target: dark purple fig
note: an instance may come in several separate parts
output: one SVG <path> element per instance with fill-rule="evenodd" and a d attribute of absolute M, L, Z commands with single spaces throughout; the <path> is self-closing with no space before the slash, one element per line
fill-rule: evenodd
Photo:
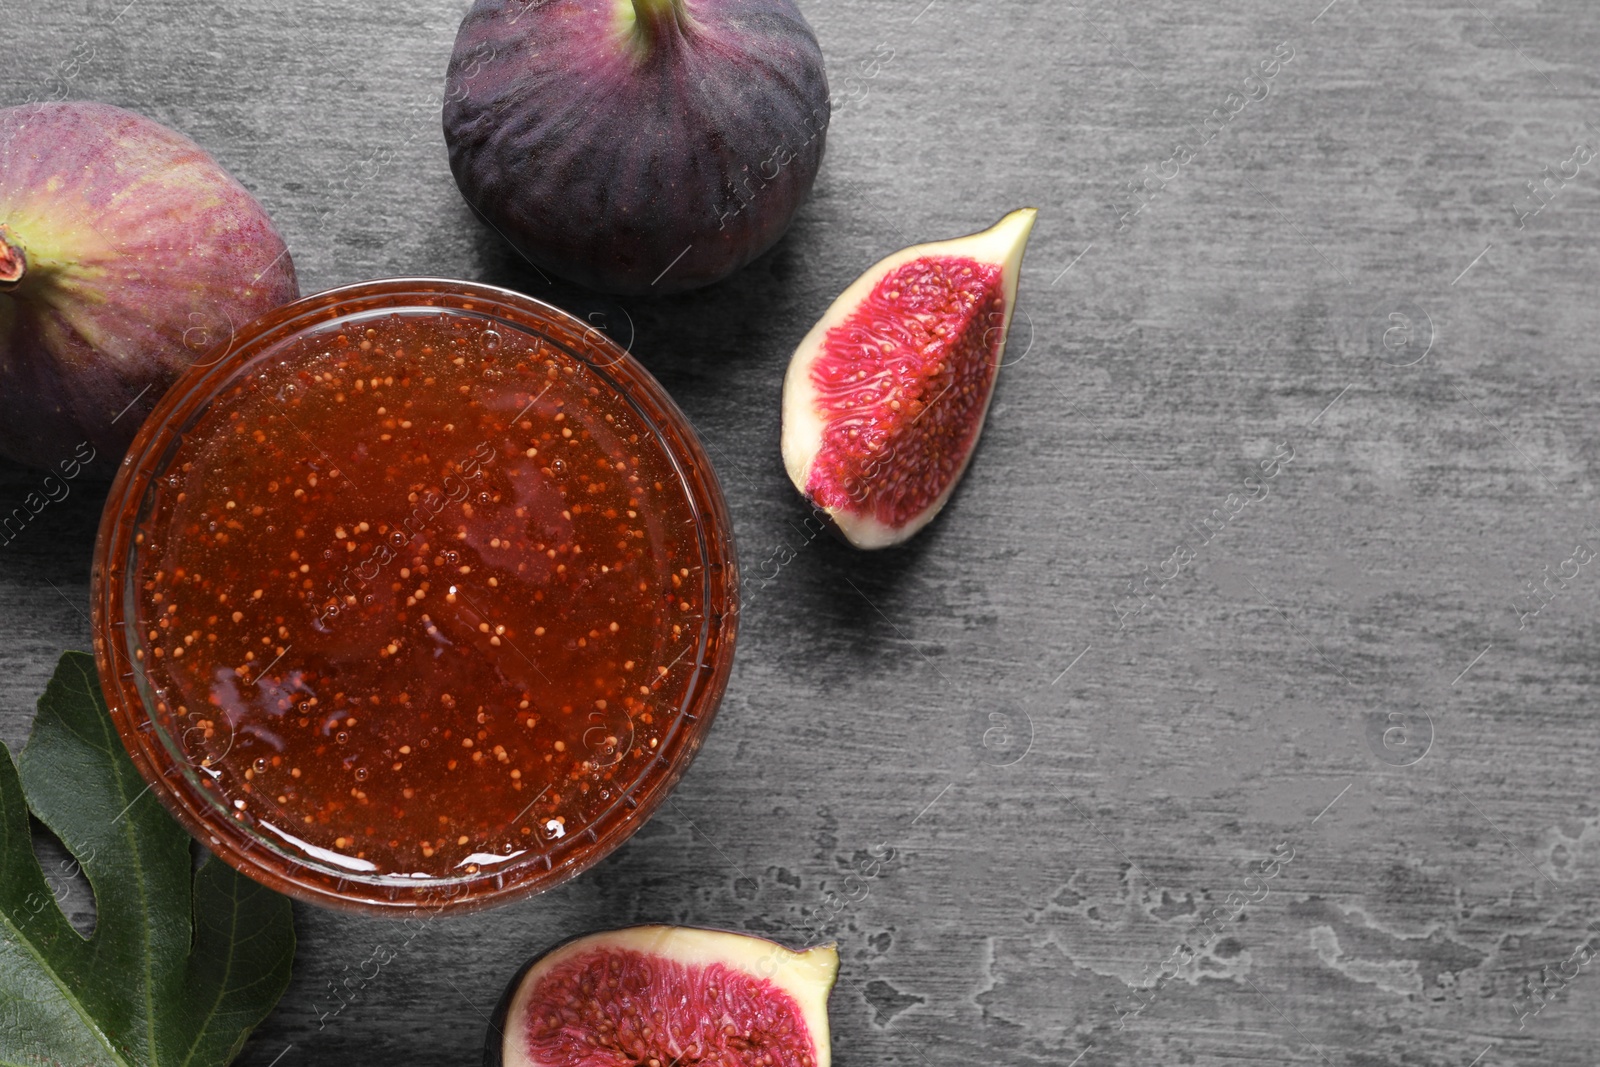
<path fill-rule="evenodd" d="M 299 295 L 293 267 L 284 242 L 255 198 L 192 140 L 142 116 L 105 104 L 74 102 L 0 108 L 0 456 L 47 468 L 97 455 L 102 473 L 119 461 L 144 417 L 184 367 L 219 358 L 236 327 Z"/>
<path fill-rule="evenodd" d="M 453 172 L 468 203 L 539 268 L 597 289 L 620 294 L 668 293 L 711 284 L 743 266 L 778 241 L 811 188 L 821 160 L 830 111 L 822 53 L 810 28 L 791 0 L 476 0 L 460 27 L 448 74 L 443 124 Z"/>
<path fill-rule="evenodd" d="M 665 926 L 641 926 L 593 934 L 568 941 L 530 962 L 514 977 L 491 1020 L 484 1060 L 486 1067 L 663 1067 L 673 1064 L 730 1067 L 830 1067 L 831 1049 L 827 1004 L 840 964 L 832 943 L 798 953 L 763 938 L 721 931 Z"/>

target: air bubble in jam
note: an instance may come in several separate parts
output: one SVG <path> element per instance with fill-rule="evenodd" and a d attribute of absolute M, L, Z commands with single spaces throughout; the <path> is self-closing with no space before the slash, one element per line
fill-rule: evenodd
<path fill-rule="evenodd" d="M 336 853 L 377 872 L 454 878 L 470 856 L 594 846 L 579 839 L 585 827 L 653 775 L 695 683 L 708 622 L 699 519 L 665 444 L 616 410 L 622 404 L 584 363 L 514 330 L 476 331 L 467 315 L 392 315 L 303 334 L 294 355 L 238 380 L 214 398 L 179 444 L 170 475 L 153 483 L 145 536 L 170 528 L 177 534 L 135 556 L 133 577 L 145 598 L 129 628 L 142 637 L 150 680 L 172 693 L 162 725 L 185 745 L 213 802 L 316 855 Z M 491 332 L 496 381 L 481 374 Z M 193 729 L 201 718 L 232 729 Z"/>

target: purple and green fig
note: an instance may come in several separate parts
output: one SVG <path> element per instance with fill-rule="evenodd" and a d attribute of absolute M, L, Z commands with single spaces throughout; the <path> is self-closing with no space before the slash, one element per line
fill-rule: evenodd
<path fill-rule="evenodd" d="M 452 170 L 468 203 L 538 268 L 601 291 L 633 295 L 677 292 L 717 282 L 767 250 L 783 235 L 812 186 L 821 160 L 830 111 L 823 57 L 814 34 L 791 0 L 476 0 L 461 25 L 449 69 L 443 119 Z"/>
<path fill-rule="evenodd" d="M 0 455 L 32 466 L 51 467 L 89 446 L 105 474 L 120 460 L 139 425 L 177 375 L 190 365 L 217 360 L 237 327 L 298 295 L 294 269 L 284 242 L 255 198 L 194 141 L 142 116 L 105 104 L 71 101 L 0 109 Z"/>

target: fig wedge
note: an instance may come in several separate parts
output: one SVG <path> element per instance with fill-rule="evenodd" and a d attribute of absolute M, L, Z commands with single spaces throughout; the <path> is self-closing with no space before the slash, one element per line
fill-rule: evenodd
<path fill-rule="evenodd" d="M 620 1065 L 716 1064 L 720 1067 L 829 1067 L 831 1059 L 827 1001 L 838 972 L 838 952 L 832 944 L 797 953 L 769 940 L 730 932 L 658 925 L 634 927 L 584 936 L 561 945 L 526 965 L 510 984 L 493 1018 L 484 1055 L 486 1067 L 614 1067 Z"/>
<path fill-rule="evenodd" d="M 968 466 L 987 415 L 1014 308 L 1023 252 L 1037 212 L 1028 207 L 1010 213 L 988 230 L 961 238 L 910 246 L 878 262 L 844 291 L 800 343 L 787 369 L 783 397 L 782 454 L 791 481 L 813 505 L 826 513 L 846 540 L 862 549 L 882 548 L 903 542 L 927 525 L 942 509 Z"/>

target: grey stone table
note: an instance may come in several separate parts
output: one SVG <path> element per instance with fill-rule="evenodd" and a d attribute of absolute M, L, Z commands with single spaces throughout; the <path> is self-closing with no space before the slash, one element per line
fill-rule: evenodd
<path fill-rule="evenodd" d="M 302 908 L 294 985 L 243 1054 L 245 1064 L 471 1065 L 500 987 L 527 955 L 570 934 L 642 920 L 715 925 L 801 940 L 816 928 L 838 938 L 845 968 L 832 1006 L 840 1065 L 1305 1063 L 1431 1067 L 1596 1063 L 1600 977 L 1586 960 L 1600 930 L 1600 824 L 1593 701 L 1600 683 L 1596 393 L 1600 388 L 1600 166 L 1600 9 L 1579 0 L 1303 0 L 1079 5 L 1011 0 L 821 0 L 805 5 L 828 56 L 837 113 L 817 189 L 782 245 L 727 284 L 672 300 L 612 302 L 544 281 L 471 218 L 447 171 L 437 109 L 461 2 L 201 4 L 192 0 L 0 0 L 0 104 L 51 95 L 105 100 L 142 111 L 196 137 L 265 202 L 289 240 L 305 291 L 398 273 L 454 276 L 509 285 L 594 317 L 654 369 L 701 430 L 728 492 L 750 595 L 733 680 L 709 744 L 664 811 L 608 862 L 555 892 L 486 914 L 431 923 L 338 1013 L 329 988 L 396 935 L 391 925 Z M 903 550 L 865 556 L 809 534 L 776 450 L 779 386 L 791 347 L 839 289 L 877 257 L 911 241 L 966 233 L 1025 203 L 1040 207 L 1012 347 L 980 452 L 945 516 Z M 18 745 L 58 653 L 87 645 L 87 574 L 100 499 L 79 489 L 0 552 L 0 737 Z M 0 504 L 9 510 L 38 476 L 1 468 Z M 894 856 L 846 897 L 841 880 L 865 856 Z"/>

